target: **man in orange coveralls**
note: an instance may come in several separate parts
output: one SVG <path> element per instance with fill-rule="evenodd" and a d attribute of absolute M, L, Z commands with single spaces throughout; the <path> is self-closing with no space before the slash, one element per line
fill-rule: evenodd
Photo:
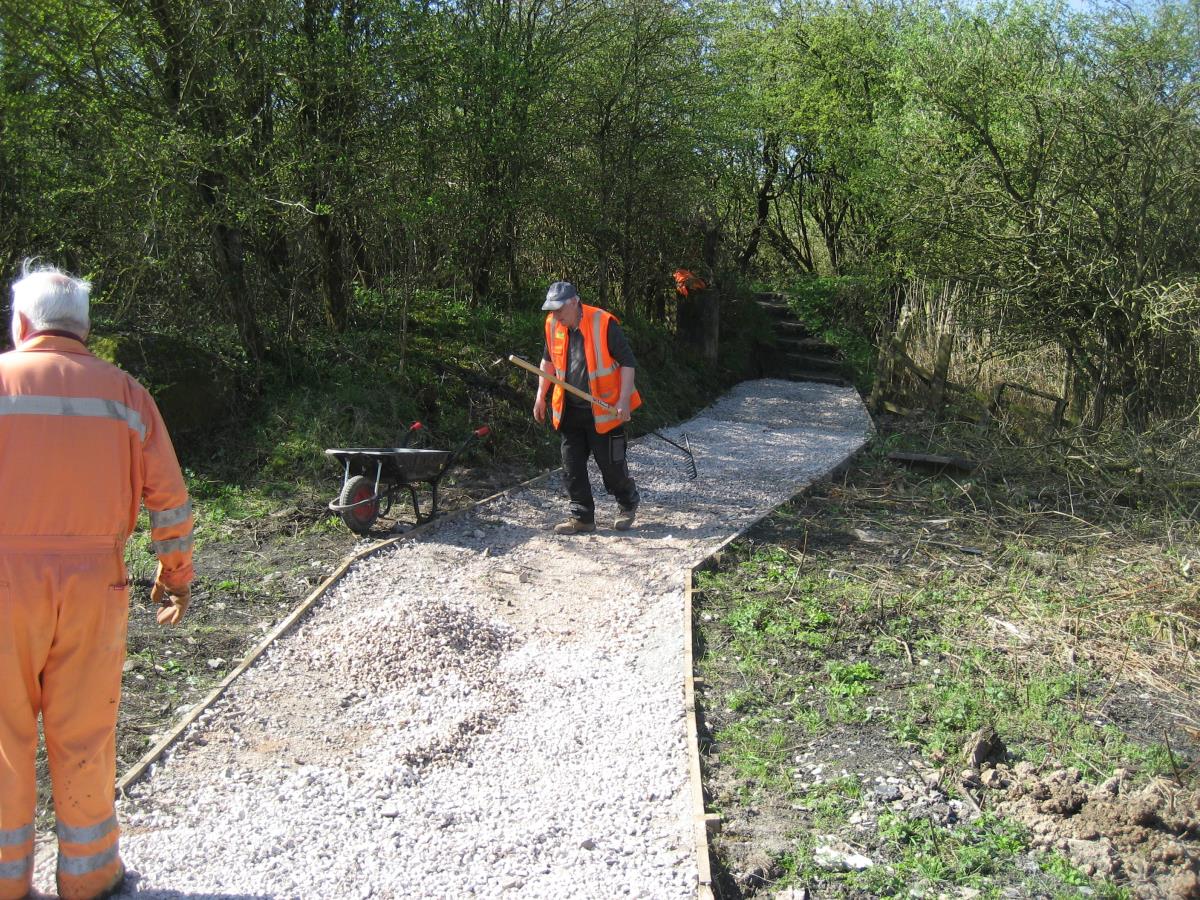
<path fill-rule="evenodd" d="M 52 781 L 58 843 L 57 888 L 64 900 L 111 896 L 124 880 L 115 813 L 115 731 L 125 650 L 129 592 L 123 554 L 143 500 L 150 514 L 152 545 L 160 562 L 151 598 L 160 605 L 158 622 L 175 625 L 188 607 L 192 577 L 192 510 L 176 456 L 155 403 L 140 384 L 121 370 L 91 355 L 83 343 L 89 331 L 89 284 L 48 268 L 32 271 L 27 263 L 22 277 L 13 284 L 12 332 L 15 350 L 0 355 L 0 900 L 26 897 L 32 889 L 36 779 L 37 716 L 41 713 Z"/>

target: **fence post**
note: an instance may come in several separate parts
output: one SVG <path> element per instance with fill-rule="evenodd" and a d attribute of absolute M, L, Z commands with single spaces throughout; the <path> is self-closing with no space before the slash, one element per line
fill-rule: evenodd
<path fill-rule="evenodd" d="M 935 416 L 940 416 L 944 403 L 946 384 L 952 355 L 954 339 L 953 332 L 945 331 L 939 335 L 930 393 L 932 411 Z"/>

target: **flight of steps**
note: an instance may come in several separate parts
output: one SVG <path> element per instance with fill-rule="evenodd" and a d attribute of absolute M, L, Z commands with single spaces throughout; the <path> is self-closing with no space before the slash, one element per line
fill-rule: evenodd
<path fill-rule="evenodd" d="M 836 347 L 812 336 L 801 322 L 797 319 L 783 296 L 777 293 L 761 292 L 755 294 L 755 302 L 769 314 L 774 326 L 777 351 L 770 360 L 768 374 L 773 376 L 845 386 L 850 384 L 850 372 Z"/>

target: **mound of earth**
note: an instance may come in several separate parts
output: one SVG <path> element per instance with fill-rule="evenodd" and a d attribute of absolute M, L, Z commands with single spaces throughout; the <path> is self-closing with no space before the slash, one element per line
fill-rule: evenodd
<path fill-rule="evenodd" d="M 1134 788 L 1127 770 L 1120 770 L 1099 785 L 1084 784 L 1079 771 L 1071 767 L 1040 774 L 1031 763 L 1021 762 L 1012 767 L 1002 763 L 984 774 L 982 781 L 996 796 L 994 810 L 1028 827 L 1036 847 L 1062 852 L 1086 874 L 1125 882 L 1139 898 L 1200 898 L 1200 788 L 1185 789 L 1160 778 Z"/>

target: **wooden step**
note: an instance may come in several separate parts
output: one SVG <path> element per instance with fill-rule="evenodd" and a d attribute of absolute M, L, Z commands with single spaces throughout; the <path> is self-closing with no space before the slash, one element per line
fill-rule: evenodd
<path fill-rule="evenodd" d="M 787 377 L 791 380 L 800 381 L 807 381 L 844 387 L 851 386 L 851 383 L 846 379 L 827 373 L 800 370 L 791 372 Z"/>
<path fill-rule="evenodd" d="M 809 336 L 809 329 L 805 324 L 793 318 L 788 318 L 782 318 L 775 323 L 775 327 L 785 332 L 794 337 Z"/>
<path fill-rule="evenodd" d="M 791 308 L 785 303 L 779 303 L 763 301 L 756 301 L 757 304 L 766 312 L 772 316 L 778 318 L 784 318 L 792 316 Z"/>
<path fill-rule="evenodd" d="M 836 346 L 816 338 L 808 337 L 802 338 L 782 337 L 777 339 L 777 344 L 781 349 L 797 353 L 808 353 L 836 358 L 840 358 L 840 351 Z"/>
<path fill-rule="evenodd" d="M 787 353 L 784 358 L 788 364 L 794 368 L 823 372 L 829 372 L 834 371 L 839 372 L 844 371 L 845 365 L 843 361 L 831 357 L 812 354 L 796 353 Z"/>

